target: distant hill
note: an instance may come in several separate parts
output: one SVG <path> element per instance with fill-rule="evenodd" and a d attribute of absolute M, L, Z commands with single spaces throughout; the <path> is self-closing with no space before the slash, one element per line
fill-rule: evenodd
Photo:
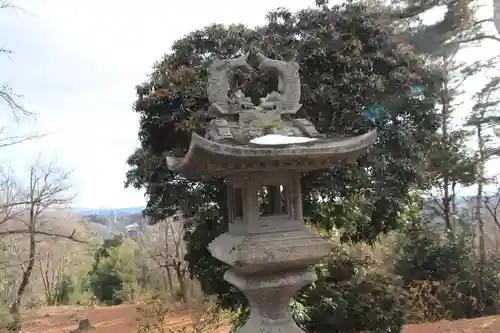
<path fill-rule="evenodd" d="M 139 206 L 137 207 L 109 208 L 96 208 L 72 207 L 71 209 L 74 214 L 80 217 L 82 222 L 86 224 L 87 228 L 97 235 L 107 238 L 118 234 L 125 233 L 127 226 L 138 223 L 142 220 L 142 210 L 146 207 Z"/>
<path fill-rule="evenodd" d="M 125 228 L 119 229 L 115 226 L 107 226 L 89 221 L 85 221 L 85 224 L 89 230 L 100 237 L 109 238 L 114 237 L 112 236 L 117 235 L 125 232 Z"/>
<path fill-rule="evenodd" d="M 72 210 L 81 215 L 111 215 L 115 213 L 115 211 L 117 215 L 124 215 L 137 214 L 142 212 L 142 210 L 146 207 L 140 206 L 136 207 L 114 208 L 95 208 L 73 207 Z"/>

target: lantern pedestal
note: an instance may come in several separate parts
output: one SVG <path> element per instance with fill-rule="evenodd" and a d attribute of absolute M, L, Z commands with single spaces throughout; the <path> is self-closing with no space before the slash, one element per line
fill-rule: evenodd
<path fill-rule="evenodd" d="M 242 291 L 248 299 L 250 307 L 250 316 L 246 324 L 239 329 L 238 333 L 272 332 L 303 333 L 293 320 L 289 305 L 291 299 L 295 293 L 303 287 L 315 281 L 317 276 L 307 268 L 302 270 L 272 275 L 247 276 L 239 275 L 233 270 L 228 271 L 224 276 L 225 280 L 232 284 Z"/>
<path fill-rule="evenodd" d="M 316 275 L 309 269 L 310 265 L 317 263 L 331 251 L 330 242 L 307 229 L 303 219 L 300 177 L 302 172 L 325 169 L 337 163 L 343 163 L 354 160 L 376 141 L 377 135 L 376 130 L 351 138 L 328 138 L 318 132 L 308 119 L 291 117 L 301 108 L 299 66 L 295 61 L 272 60 L 257 52 L 258 68 L 266 68 L 278 73 L 279 92 L 272 92 L 261 99 L 261 105 L 255 106 L 240 90 L 229 97 L 229 78 L 236 70 L 249 70 L 245 56 L 234 59 L 214 61 L 209 69 L 207 94 L 211 103 L 208 112 L 216 117 L 205 128 L 205 138 L 193 133 L 187 154 L 183 157 L 169 156 L 166 161 L 169 169 L 188 178 L 225 178 L 227 186 L 227 204 L 230 230 L 214 240 L 208 247 L 212 255 L 232 267 L 223 278 L 245 293 L 250 305 L 250 318 L 238 333 L 298 333 L 303 332 L 293 321 L 289 306 L 290 300 L 298 290 L 316 280 Z"/>
<path fill-rule="evenodd" d="M 302 217 L 300 186 L 300 175 L 296 173 L 277 172 L 260 172 L 228 177 L 228 206 L 231 219 L 228 232 L 215 239 L 208 247 L 214 257 L 233 267 L 224 276 L 225 280 L 232 284 L 243 292 L 249 300 L 250 308 L 250 317 L 248 322 L 240 329 L 238 333 L 263 332 L 302 332 L 293 321 L 289 306 L 291 298 L 299 289 L 315 281 L 317 277 L 309 268 L 310 265 L 318 262 L 331 251 L 331 247 L 328 241 L 307 230 Z"/>

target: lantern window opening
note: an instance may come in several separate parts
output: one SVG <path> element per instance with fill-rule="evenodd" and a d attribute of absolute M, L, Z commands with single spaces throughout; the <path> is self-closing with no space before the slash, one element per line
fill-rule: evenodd
<path fill-rule="evenodd" d="M 243 202 L 242 189 L 240 188 L 234 188 L 233 194 L 234 202 L 234 219 L 242 219 L 243 217 Z"/>
<path fill-rule="evenodd" d="M 284 185 L 265 185 L 259 188 L 257 195 L 258 197 L 259 211 L 259 215 L 262 217 L 270 216 L 289 215 L 290 213 L 290 208 L 289 201 L 290 203 L 288 186 Z"/>
<path fill-rule="evenodd" d="M 242 189 L 239 187 L 235 187 L 231 185 L 228 185 L 227 197 L 227 201 L 229 216 L 230 221 L 232 222 L 239 219 L 243 219 L 243 202 Z"/>

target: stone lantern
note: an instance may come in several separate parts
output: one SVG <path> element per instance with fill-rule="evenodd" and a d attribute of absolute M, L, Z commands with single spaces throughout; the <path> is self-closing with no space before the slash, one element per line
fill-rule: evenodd
<path fill-rule="evenodd" d="M 229 230 L 210 243 L 209 250 L 213 256 L 232 267 L 225 273 L 224 278 L 243 292 L 250 301 L 250 318 L 238 333 L 273 332 L 303 332 L 292 319 L 289 304 L 292 296 L 302 287 L 315 281 L 317 277 L 308 267 L 316 263 L 332 251 L 328 240 L 320 237 L 306 227 L 303 218 L 300 179 L 301 173 L 314 170 L 325 169 L 336 163 L 354 160 L 376 141 L 376 130 L 356 137 L 346 138 L 328 138 L 318 132 L 309 120 L 293 116 L 300 108 L 300 88 L 299 65 L 294 61 L 271 60 L 258 53 L 259 69 L 273 70 L 278 75 L 278 91 L 268 94 L 257 107 L 239 90 L 230 96 L 229 76 L 235 70 L 249 71 L 253 70 L 247 63 L 247 55 L 235 59 L 214 61 L 209 70 L 208 94 L 211 104 L 209 111 L 215 118 L 207 125 L 205 137 L 193 133 L 187 154 L 183 157 L 166 157 L 170 169 L 189 178 L 223 177 L 226 181 Z"/>

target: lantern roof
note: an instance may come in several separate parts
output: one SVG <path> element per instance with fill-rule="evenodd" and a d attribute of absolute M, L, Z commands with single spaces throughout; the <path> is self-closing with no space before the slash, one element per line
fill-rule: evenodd
<path fill-rule="evenodd" d="M 342 161 L 354 160 L 376 141 L 377 135 L 376 130 L 358 136 L 346 138 L 330 137 L 320 134 L 308 119 L 293 117 L 301 107 L 300 100 L 300 85 L 299 66 L 295 61 L 272 60 L 257 52 L 256 56 L 259 63 L 259 69 L 275 71 L 278 77 L 278 91 L 273 91 L 260 101 L 260 105 L 255 105 L 239 90 L 231 87 L 229 78 L 235 72 L 248 73 L 254 70 L 247 62 L 247 55 L 227 60 L 215 60 L 209 70 L 207 92 L 211 105 L 208 111 L 214 118 L 207 124 L 205 138 L 193 132 L 187 154 L 183 157 L 167 156 L 168 168 L 189 178 L 212 177 L 223 177 L 236 173 L 256 171 L 291 170 L 303 172 L 327 168 Z"/>

